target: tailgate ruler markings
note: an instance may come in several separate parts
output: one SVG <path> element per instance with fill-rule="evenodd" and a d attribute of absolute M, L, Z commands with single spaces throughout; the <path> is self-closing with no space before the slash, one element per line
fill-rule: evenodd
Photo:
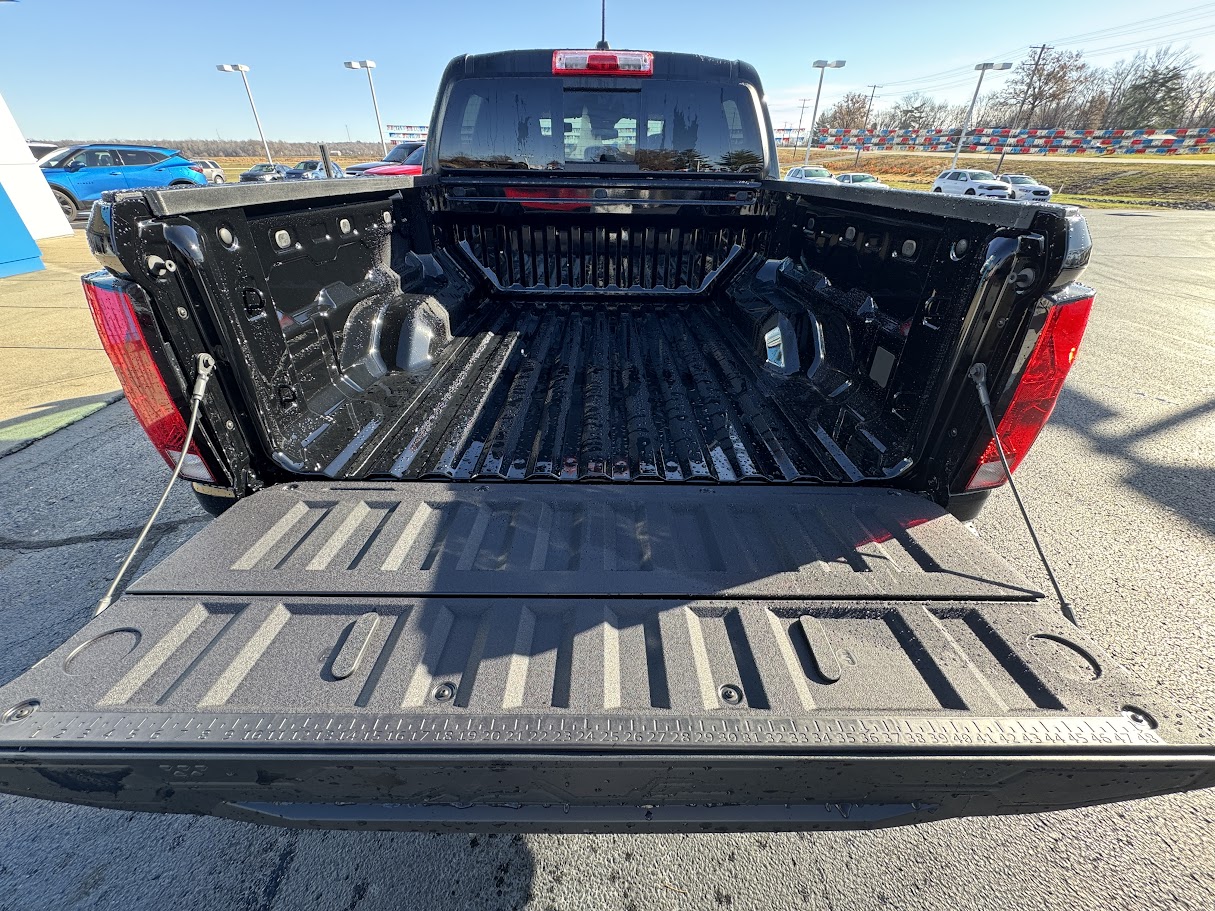
<path fill-rule="evenodd" d="M 629 743 L 633 748 L 660 747 L 753 749 L 757 746 L 845 748 L 863 754 L 866 747 L 959 747 L 967 750 L 1052 745 L 1116 749 L 1165 746 L 1158 733 L 1122 717 L 1052 718 L 1037 716 L 1015 718 L 875 717 L 827 717 L 812 719 L 785 716 L 769 719 L 722 716 L 709 719 L 688 717 L 548 716 L 527 715 L 497 716 L 471 715 L 459 719 L 410 716 L 291 715 L 271 717 L 234 713 L 228 720 L 174 713 L 157 715 L 140 742 L 156 744 L 197 742 L 202 722 L 220 725 L 216 735 L 206 737 L 218 751 L 225 743 L 236 749 L 249 742 L 290 742 L 314 744 L 320 750 L 346 743 L 372 744 L 390 742 L 430 743 L 445 750 L 459 744 L 500 748 L 504 741 L 595 749 L 598 742 Z M 114 713 L 38 713 L 6 731 L 6 742 L 32 743 L 61 741 L 77 744 L 89 739 L 129 741 L 145 721 Z M 336 739 L 330 731 L 334 722 L 350 736 Z M 598 732 L 598 740 L 573 736 L 579 732 Z M 690 731 L 698 735 L 690 740 L 684 735 Z"/>

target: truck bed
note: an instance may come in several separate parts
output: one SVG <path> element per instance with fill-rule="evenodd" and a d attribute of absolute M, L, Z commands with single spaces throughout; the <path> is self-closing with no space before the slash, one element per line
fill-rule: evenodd
<path fill-rule="evenodd" d="M 398 431 L 377 447 L 377 456 L 359 471 L 417 480 L 426 477 L 583 480 L 734 481 L 857 480 L 861 472 L 813 419 L 813 405 L 821 401 L 804 376 L 783 378 L 779 386 L 766 377 L 724 313 L 707 300 L 683 307 L 520 306 L 497 300 L 485 308 L 480 327 L 448 350 L 428 389 L 401 418 Z"/>
<path fill-rule="evenodd" d="M 24 676 L 0 689 L 0 790 L 101 806 L 211 814 L 278 824 L 339 827 L 650 831 L 873 826 L 1080 805 L 1201 786 L 1215 780 L 1215 762 L 1182 716 L 1157 705 L 998 557 L 949 516 L 923 498 L 881 490 L 664 486 L 310 482 L 279 486 L 244 500 L 130 588 L 127 594 Z"/>

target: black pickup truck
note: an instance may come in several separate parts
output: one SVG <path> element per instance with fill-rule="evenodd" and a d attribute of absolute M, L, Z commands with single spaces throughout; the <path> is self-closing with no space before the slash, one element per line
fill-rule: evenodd
<path fill-rule="evenodd" d="M 1093 294 L 1077 281 L 1091 251 L 1085 221 L 1065 207 L 782 182 L 759 77 L 748 64 L 675 53 L 544 50 L 458 57 L 441 78 L 422 177 L 116 192 L 94 209 L 87 232 L 102 269 L 83 280 L 101 337 L 149 438 L 220 516 L 62 646 L 0 692 L 0 791 L 105 807 L 205 814 L 283 825 L 417 829 L 712 830 L 868 827 L 1086 805 L 1215 785 L 1215 748 L 1179 714 L 1143 691 L 1018 571 L 963 526 L 1005 476 L 969 370 L 985 364 L 1000 434 L 1015 468 L 1047 418 L 1080 342 Z M 198 355 L 215 358 L 192 445 L 182 454 Z"/>

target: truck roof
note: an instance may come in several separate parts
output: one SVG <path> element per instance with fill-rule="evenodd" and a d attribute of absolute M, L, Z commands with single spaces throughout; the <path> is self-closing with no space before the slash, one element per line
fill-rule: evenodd
<path fill-rule="evenodd" d="M 653 76 L 645 78 L 692 79 L 703 81 L 744 82 L 753 85 L 763 93 L 757 69 L 746 62 L 678 52 L 654 51 L 653 56 Z M 463 77 L 503 75 L 553 76 L 553 55 L 555 50 L 565 50 L 549 48 L 504 51 L 455 57 L 449 64 L 445 72 L 443 82 Z M 565 77 L 594 79 L 613 78 L 596 76 L 592 77 Z"/>

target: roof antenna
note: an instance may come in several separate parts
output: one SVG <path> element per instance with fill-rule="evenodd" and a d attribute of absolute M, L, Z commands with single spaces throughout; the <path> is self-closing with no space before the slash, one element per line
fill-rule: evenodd
<path fill-rule="evenodd" d="M 601 0 L 601 37 L 596 46 L 596 50 L 609 50 L 609 45 L 606 39 L 606 0 Z"/>

